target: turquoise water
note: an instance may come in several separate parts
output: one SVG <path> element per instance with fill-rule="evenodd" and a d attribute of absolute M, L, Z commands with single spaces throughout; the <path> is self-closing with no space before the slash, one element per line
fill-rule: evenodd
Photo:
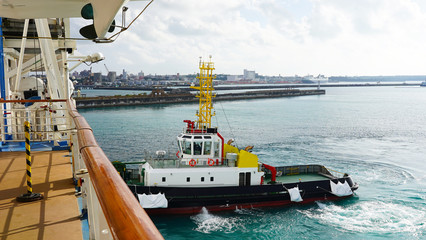
<path fill-rule="evenodd" d="M 213 121 L 225 139 L 234 138 L 240 148 L 254 144 L 254 151 L 263 162 L 278 165 L 319 163 L 337 171 L 350 173 L 360 187 L 353 198 L 336 202 L 319 202 L 309 205 L 278 208 L 236 210 L 231 212 L 217 213 L 202 212 L 191 216 L 153 217 L 154 222 L 166 239 L 222 239 L 226 238 L 255 239 L 426 239 L 426 88 L 414 87 L 362 87 L 358 88 L 329 88 L 326 95 L 223 102 L 215 104 L 216 116 Z M 180 104 L 79 110 L 93 128 L 98 142 L 111 160 L 136 161 L 144 156 L 144 151 L 169 150 L 175 154 L 175 138 L 184 126 L 183 119 L 195 119 L 194 114 L 198 104 Z"/>

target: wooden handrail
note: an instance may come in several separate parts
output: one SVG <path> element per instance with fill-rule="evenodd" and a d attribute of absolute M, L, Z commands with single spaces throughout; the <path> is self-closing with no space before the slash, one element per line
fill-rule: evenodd
<path fill-rule="evenodd" d="M 90 127 L 83 117 L 78 113 L 74 105 L 71 101 L 67 101 L 68 106 L 68 110 L 75 123 L 77 129 L 77 133 L 79 137 L 79 149 L 87 168 L 92 183 L 98 198 L 112 235 L 114 239 L 126 240 L 141 239 L 164 239 L 158 230 L 121 177 L 103 151 L 98 145 Z"/>
<path fill-rule="evenodd" d="M 45 102 L 67 102 L 67 100 L 65 99 L 34 99 L 28 100 L 30 99 L 24 100 L 6 100 L 0 99 L 0 103 L 28 103 Z"/>

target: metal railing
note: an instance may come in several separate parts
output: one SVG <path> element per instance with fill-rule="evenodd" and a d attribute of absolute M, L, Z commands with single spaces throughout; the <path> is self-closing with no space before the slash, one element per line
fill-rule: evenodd
<path fill-rule="evenodd" d="M 72 124 L 76 131 L 73 131 L 71 139 L 74 159 L 78 159 L 74 167 L 76 173 L 80 172 L 84 175 L 86 179 L 89 178 L 90 185 L 87 189 L 87 194 L 91 196 L 87 202 L 88 206 L 98 202 L 100 207 L 88 208 L 89 212 L 89 222 L 98 222 L 98 226 L 95 226 L 95 230 L 91 233 L 91 237 L 98 239 L 106 238 L 110 235 L 115 239 L 163 239 L 163 238 L 153 223 L 107 157 L 97 143 L 94 136 L 91 128 L 82 115 L 80 115 L 71 101 L 68 101 L 68 107 L 71 118 L 73 119 Z M 86 174 L 83 165 L 86 167 L 88 175 Z M 101 211 L 106 218 L 101 218 Z M 105 228 L 105 222 L 108 224 L 109 228 Z M 78 161 L 80 159 L 84 160 L 81 162 Z M 98 214 L 91 214 L 91 212 Z"/>
<path fill-rule="evenodd" d="M 194 165 L 190 165 L 189 162 L 192 159 L 184 159 L 186 160 L 178 159 L 143 159 L 145 160 L 154 168 L 188 168 L 209 167 L 235 167 L 235 161 L 229 161 L 226 159 L 222 160 L 217 163 L 215 159 L 210 165 L 208 159 L 194 159 Z"/>
<path fill-rule="evenodd" d="M 2 142 L 21 142 L 25 140 L 24 131 L 24 122 L 28 120 L 31 124 L 30 133 L 31 131 L 31 141 L 64 141 L 69 140 L 69 118 L 67 117 L 68 113 L 66 107 L 66 100 L 0 100 L 1 105 L 0 132 Z"/>
<path fill-rule="evenodd" d="M 32 124 L 32 141 L 47 141 L 66 140 L 71 148 L 74 179 L 84 179 L 80 192 L 83 202 L 83 208 L 87 209 L 90 235 L 90 239 L 163 239 L 160 233 L 128 187 L 97 143 L 91 128 L 84 118 L 77 111 L 72 101 L 60 100 L 0 100 L 2 115 L 0 126 L 2 142 L 13 141 L 20 141 L 24 136 L 23 122 L 28 119 Z M 26 102 L 34 105 L 25 107 Z"/>

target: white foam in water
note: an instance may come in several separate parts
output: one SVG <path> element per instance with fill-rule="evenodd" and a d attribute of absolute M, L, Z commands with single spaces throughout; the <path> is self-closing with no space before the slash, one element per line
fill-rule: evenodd
<path fill-rule="evenodd" d="M 391 233 L 404 232 L 417 232 L 426 229 L 426 209 L 416 209 L 411 207 L 398 204 L 381 202 L 377 201 L 378 202 L 361 202 L 355 205 L 342 207 L 329 203 L 328 204 L 317 202 L 319 209 L 313 210 L 300 210 L 298 211 L 310 218 L 315 219 L 322 223 L 329 225 L 333 225 L 344 230 L 350 231 L 361 232 Z"/>
<path fill-rule="evenodd" d="M 236 210 L 234 212 L 241 215 L 247 215 L 254 216 L 252 215 L 259 216 L 260 212 L 262 211 L 258 209 L 251 207 L 253 208 L 240 208 L 236 207 Z"/>
<path fill-rule="evenodd" d="M 370 182 L 383 184 L 394 186 L 402 185 L 414 180 L 415 179 L 412 173 L 405 169 L 395 165 L 389 164 L 379 163 L 368 163 L 370 167 L 366 168 L 362 165 L 360 167 L 365 169 L 359 170 L 359 175 L 364 176 L 361 183 L 372 183 Z"/>
<path fill-rule="evenodd" d="M 222 232 L 231 233 L 244 228 L 241 219 L 237 217 L 223 217 L 214 215 L 209 213 L 207 209 L 203 207 L 200 213 L 194 216 L 190 216 L 197 226 L 198 227 L 193 230 L 205 233 L 218 232 Z"/>

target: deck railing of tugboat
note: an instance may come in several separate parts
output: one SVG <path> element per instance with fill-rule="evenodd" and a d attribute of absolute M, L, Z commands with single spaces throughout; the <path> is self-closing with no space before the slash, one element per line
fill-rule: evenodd
<path fill-rule="evenodd" d="M 210 167 L 235 167 L 235 163 L 234 161 L 234 165 L 231 165 L 229 161 L 225 159 L 222 163 L 220 160 L 218 164 L 215 160 L 213 164 L 209 165 L 209 160 L 207 159 L 198 160 L 193 159 L 195 160 L 195 165 L 193 165 L 193 166 L 188 163 L 189 159 L 185 160 L 179 159 L 165 159 L 147 158 L 149 159 L 144 159 L 154 168 L 189 168 Z M 125 163 L 128 164 L 132 164 L 130 163 Z"/>
<path fill-rule="evenodd" d="M 330 175 L 334 175 L 330 173 L 333 172 L 338 174 L 341 174 L 343 178 L 346 174 L 347 176 L 347 173 L 340 172 L 326 167 L 324 165 L 323 168 L 327 170 L 328 172 L 329 170 Z"/>
<path fill-rule="evenodd" d="M 77 131 L 73 133 L 73 149 L 83 160 L 87 169 L 90 180 L 92 184 L 106 221 L 108 223 L 110 232 L 114 239 L 163 239 L 160 233 L 121 177 L 97 143 L 91 128 L 82 115 L 80 115 L 71 101 L 68 101 L 68 106 L 69 112 Z M 110 235 L 107 229 L 100 229 L 96 232 L 102 235 L 94 236 L 96 239 L 103 238 L 102 234 Z"/>
<path fill-rule="evenodd" d="M 277 173 L 279 175 L 289 175 L 308 174 L 324 174 L 333 177 L 333 175 L 328 171 L 331 170 L 321 165 L 313 164 L 309 165 L 297 165 L 281 167 L 276 167 Z"/>

